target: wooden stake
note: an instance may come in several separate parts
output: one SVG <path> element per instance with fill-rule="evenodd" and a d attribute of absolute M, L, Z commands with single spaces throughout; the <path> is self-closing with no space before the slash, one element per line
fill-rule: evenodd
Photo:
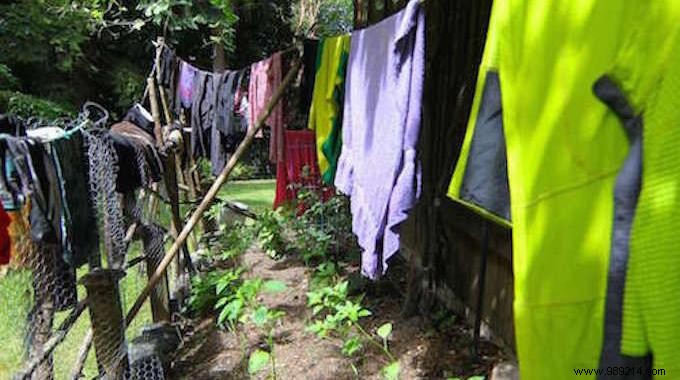
<path fill-rule="evenodd" d="M 162 136 L 162 127 L 160 117 L 160 110 L 159 112 L 157 93 L 154 78 L 150 76 L 147 80 L 147 87 L 149 90 L 149 97 L 152 115 L 154 122 L 154 135 L 158 146 L 162 146 L 163 137 Z"/>
<path fill-rule="evenodd" d="M 254 127 L 248 130 L 245 138 L 234 153 L 230 158 L 227 164 L 208 191 L 198 207 L 191 216 L 175 241 L 161 262 L 158 268 L 138 297 L 134 304 L 128 313 L 126 318 L 126 322 L 129 326 L 140 310 L 153 288 L 161 279 L 170 264 L 193 229 L 215 198 L 223 184 L 227 181 L 231 172 L 236 164 L 243 155 L 253 141 L 256 132 L 260 130 L 274 108 L 282 98 L 286 89 L 292 82 L 300 67 L 300 61 L 297 60 L 268 104 L 264 112 L 256 122 Z"/>

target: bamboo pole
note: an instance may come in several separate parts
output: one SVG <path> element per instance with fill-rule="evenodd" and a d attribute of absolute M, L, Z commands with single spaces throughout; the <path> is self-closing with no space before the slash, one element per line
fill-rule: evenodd
<path fill-rule="evenodd" d="M 84 368 L 93 340 L 93 332 L 92 328 L 89 328 L 85 337 L 81 345 L 78 356 L 74 365 L 73 370 L 71 374 L 71 380 L 78 380 L 82 378 L 82 372 Z"/>
<path fill-rule="evenodd" d="M 152 116 L 154 120 L 154 134 L 156 141 L 159 146 L 162 146 L 163 137 L 162 136 L 162 127 L 160 117 L 160 111 L 158 105 L 157 93 L 153 76 L 147 78 L 147 87 L 149 90 L 149 99 L 151 108 Z"/>
<path fill-rule="evenodd" d="M 172 216 L 171 225 L 171 232 L 174 238 L 178 238 L 178 232 L 184 228 L 180 216 L 179 200 L 178 177 L 177 173 L 178 167 L 175 153 L 171 149 L 166 149 L 166 153 L 167 157 L 164 163 L 165 169 L 164 181 L 170 203 Z M 182 244 L 182 256 L 177 256 L 176 261 L 176 278 L 179 284 L 187 268 L 191 274 L 193 271 L 193 267 L 187 244 Z M 171 125 L 173 121 L 169 108 L 164 88 L 161 83 L 161 70 L 156 70 L 156 77 L 160 98 L 164 113 L 166 125 Z M 156 45 L 156 66 L 160 68 L 160 60 L 164 43 L 164 38 L 158 37 Z M 184 295 L 179 293 L 179 304 L 183 304 Z M 165 147 L 164 141 L 160 140 L 159 145 Z"/>
<path fill-rule="evenodd" d="M 230 158 L 227 164 L 208 191 L 198 207 L 191 216 L 175 241 L 159 265 L 157 269 L 141 293 L 128 313 L 126 319 L 128 326 L 139 312 L 154 286 L 158 283 L 182 245 L 198 222 L 201 217 L 215 198 L 221 187 L 228 179 L 231 172 L 236 164 L 251 144 L 257 131 L 262 128 L 266 120 L 274 108 L 282 98 L 286 89 L 292 82 L 300 67 L 300 62 L 298 59 L 293 66 L 284 79 L 281 85 L 267 105 L 264 112 L 256 122 L 254 127 L 248 130 L 245 138 L 234 153 Z"/>

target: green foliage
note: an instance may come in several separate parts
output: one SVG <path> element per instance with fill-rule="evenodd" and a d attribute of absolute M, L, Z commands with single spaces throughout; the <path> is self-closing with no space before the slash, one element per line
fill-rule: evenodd
<path fill-rule="evenodd" d="M 336 255 L 341 253 L 345 256 L 357 251 L 356 240 L 351 228 L 352 223 L 347 197 L 336 195 L 323 202 L 318 192 L 313 190 L 301 189 L 298 196 L 298 202 L 304 206 L 305 212 L 300 216 L 292 220 L 290 224 L 295 233 L 295 239 L 290 243 L 290 247 L 299 253 L 307 265 L 317 262 L 324 262 L 331 254 Z"/>
<path fill-rule="evenodd" d="M 247 307 L 251 306 L 261 288 L 263 281 L 260 279 L 249 279 L 241 281 L 240 278 L 241 270 L 236 277 L 225 280 L 225 285 L 218 294 L 219 299 L 215 305 L 215 309 L 220 311 L 217 321 L 218 325 L 228 326 L 233 330 L 238 322 L 242 321 Z"/>
<path fill-rule="evenodd" d="M 17 90 L 19 87 L 19 82 L 17 78 L 13 74 L 8 66 L 0 63 L 0 90 Z"/>
<path fill-rule="evenodd" d="M 353 357 L 355 355 L 360 352 L 363 347 L 362 341 L 360 336 L 352 336 L 344 342 L 341 352 L 345 355 L 349 357 Z"/>
<path fill-rule="evenodd" d="M 399 379 L 400 369 L 400 365 L 398 361 L 394 361 L 386 366 L 381 370 L 381 373 L 386 380 L 397 380 Z"/>
<path fill-rule="evenodd" d="M 258 349 L 250 355 L 248 362 L 248 373 L 252 375 L 256 374 L 263 370 L 270 361 L 270 355 L 268 352 Z"/>
<path fill-rule="evenodd" d="M 66 116 L 72 116 L 75 112 L 64 105 L 48 100 L 14 91 L 0 91 L 0 112 L 8 112 L 25 118 L 32 117 L 36 117 L 50 120 Z"/>
<path fill-rule="evenodd" d="M 393 327 L 391 323 L 385 323 L 378 328 L 376 332 L 378 336 L 384 340 L 386 342 L 390 335 L 391 335 Z"/>
<path fill-rule="evenodd" d="M 74 63 L 83 56 L 83 44 L 103 25 L 104 17 L 111 4 L 116 4 L 105 0 L 84 0 L 78 1 L 56 0 L 20 0 L 0 5 L 0 14 L 2 14 L 2 27 L 0 27 L 0 56 L 3 61 L 27 64 L 55 65 L 60 71 L 69 72 L 73 67 Z"/>
<path fill-rule="evenodd" d="M 189 298 L 188 303 L 191 310 L 199 314 L 203 314 L 215 308 L 220 300 L 220 297 L 227 293 L 236 286 L 236 282 L 240 277 L 243 269 L 234 269 L 226 271 L 218 271 L 208 272 L 204 275 L 195 277 L 192 281 L 191 295 Z"/>
<path fill-rule="evenodd" d="M 320 37 L 325 37 L 334 36 L 350 32 L 353 26 L 354 6 L 352 0 L 301 0 L 293 5 L 293 24 L 294 28 L 298 34 L 308 35 Z"/>
<path fill-rule="evenodd" d="M 128 108 L 136 102 L 140 100 L 144 91 L 145 85 L 145 76 L 133 68 L 126 65 L 121 66 L 114 66 L 113 70 L 111 74 L 112 91 L 115 101 L 115 106 L 120 109 L 124 109 Z"/>
<path fill-rule="evenodd" d="M 284 237 L 284 229 L 287 219 L 284 213 L 280 208 L 274 211 L 267 211 L 261 214 L 256 222 L 256 235 L 261 248 L 272 258 L 279 258 L 284 254 L 288 245 Z"/>
<path fill-rule="evenodd" d="M 348 281 L 343 281 L 333 286 L 325 287 L 319 289 L 315 291 L 308 292 L 307 297 L 308 297 L 307 304 L 312 310 L 312 315 L 322 317 L 315 320 L 307 329 L 322 338 L 335 334 L 344 339 L 349 333 L 352 327 L 357 325 L 360 318 L 371 315 L 371 312 L 361 306 L 361 297 L 353 300 L 348 297 Z"/>
<path fill-rule="evenodd" d="M 252 179 L 256 172 L 256 168 L 252 165 L 246 164 L 240 161 L 234 166 L 230 178 L 236 180 L 243 180 Z"/>
<path fill-rule="evenodd" d="M 144 14 L 148 21 L 163 29 L 163 34 L 170 33 L 179 33 L 206 27 L 212 29 L 212 35 L 205 40 L 205 44 L 220 44 L 229 52 L 234 51 L 235 28 L 238 18 L 233 8 L 232 0 L 210 0 L 206 2 L 197 2 L 189 0 L 141 0 L 137 6 Z"/>

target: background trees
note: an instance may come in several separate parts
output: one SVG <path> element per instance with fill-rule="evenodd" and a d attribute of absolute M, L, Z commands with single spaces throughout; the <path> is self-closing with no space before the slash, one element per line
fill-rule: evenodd
<path fill-rule="evenodd" d="M 154 49 L 151 43 L 158 36 L 165 36 L 181 57 L 191 60 L 199 67 L 220 69 L 242 67 L 294 42 L 296 36 L 326 36 L 348 31 L 352 24 L 352 0 L 74 0 L 17 0 L 0 3 L 0 112 L 12 112 L 25 115 L 41 115 L 49 118 L 74 112 L 86 100 L 93 100 L 101 103 L 118 116 L 142 95 L 145 77 L 151 67 Z"/>

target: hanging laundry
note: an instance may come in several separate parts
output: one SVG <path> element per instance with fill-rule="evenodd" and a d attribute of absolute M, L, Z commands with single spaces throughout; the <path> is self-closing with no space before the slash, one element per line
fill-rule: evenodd
<path fill-rule="evenodd" d="M 475 97 L 465 137 L 449 189 L 449 197 L 479 213 L 483 216 L 504 226 L 511 226 L 510 198 L 507 171 L 506 144 L 503 128 L 500 82 L 498 72 L 489 67 L 491 52 L 480 65 Z"/>
<path fill-rule="evenodd" d="M 217 77 L 211 73 L 203 71 L 197 71 L 195 75 L 195 83 L 191 111 L 191 148 L 193 157 L 210 157 L 210 140 L 217 96 Z"/>
<path fill-rule="evenodd" d="M 243 71 L 227 71 L 219 76 L 219 81 L 217 93 L 216 115 L 213 120 L 214 124 L 211 130 L 211 152 L 210 156 L 213 174 L 217 176 L 222 170 L 226 164 L 228 154 L 234 152 L 239 144 L 245 136 L 246 130 L 244 129 L 240 118 L 234 116 L 234 102 L 237 91 L 240 87 L 243 75 Z"/>
<path fill-rule="evenodd" d="M 591 0 L 584 2 L 553 3 L 529 0 L 508 0 L 494 2 L 487 43 L 479 76 L 476 100 L 478 117 L 470 122 L 477 130 L 468 133 L 467 140 L 474 140 L 491 130 L 486 168 L 502 174 L 502 150 L 497 146 L 505 140 L 513 238 L 514 306 L 516 340 L 521 379 L 565 379 L 574 377 L 574 369 L 624 365 L 645 366 L 650 346 L 636 344 L 649 338 L 650 331 L 627 327 L 636 325 L 635 313 L 623 315 L 623 336 L 620 340 L 621 276 L 624 272 L 639 170 L 636 155 L 639 133 L 644 133 L 643 146 L 649 131 L 647 101 L 662 98 L 652 93 L 664 77 L 662 68 L 673 61 L 667 56 L 678 35 L 677 19 L 680 9 L 674 1 L 661 1 L 653 5 Z M 636 293 L 628 288 L 634 268 L 636 234 L 646 181 L 645 177 L 633 225 L 625 296 L 637 304 Z M 506 202 L 495 202 L 501 190 L 494 194 L 467 198 L 502 218 Z M 493 92 L 503 99 L 493 112 L 486 113 L 483 108 L 496 79 L 501 89 Z M 453 176 L 452 195 L 464 197 L 465 178 Z M 474 142 L 468 142 L 467 163 L 459 162 L 459 167 L 473 168 Z M 677 348 L 658 362 L 654 352 L 654 366 L 675 364 L 668 358 L 678 353 Z M 650 347 L 662 347 L 666 338 L 678 342 L 678 335 L 667 334 Z M 651 214 L 659 215 L 658 193 Z M 659 105 L 660 114 L 666 115 L 671 108 Z M 653 240 L 663 241 L 655 227 Z M 610 281 L 607 285 L 607 268 L 611 263 Z M 638 114 L 645 114 L 644 130 L 640 119 Z M 658 125 L 670 126 L 673 121 L 665 120 Z M 469 195 L 482 188 L 469 187 Z M 678 90 L 669 83 L 669 94 Z M 644 177 L 650 171 L 645 161 Z M 665 301 L 664 312 L 672 310 Z M 672 291 L 664 284 L 664 293 Z M 498 128 L 503 125 L 502 139 Z M 666 261 L 665 268 L 674 266 Z"/>
<path fill-rule="evenodd" d="M 136 104 L 128 110 L 123 120 L 131 123 L 140 128 L 146 132 L 154 139 L 154 121 L 152 116 L 141 104 Z"/>
<path fill-rule="evenodd" d="M 305 39 L 303 43 L 302 70 L 302 76 L 300 88 L 299 112 L 302 114 L 308 114 L 312 103 L 313 95 L 315 84 L 315 78 L 317 70 L 318 52 L 320 43 L 319 40 L 313 39 Z"/>
<path fill-rule="evenodd" d="M 30 198 L 21 207 L 11 211 L 7 211 L 11 221 L 8 228 L 9 238 L 11 243 L 10 252 L 10 258 L 14 265 L 20 268 L 24 268 L 27 260 L 26 259 L 32 251 L 33 247 L 29 236 L 30 234 L 29 218 L 30 212 Z"/>
<path fill-rule="evenodd" d="M 109 134 L 111 138 L 117 154 L 119 171 L 117 178 L 117 183 L 116 190 L 121 193 L 125 193 L 136 190 L 141 187 L 147 187 L 152 183 L 159 182 L 162 178 L 162 160 L 156 149 L 153 137 L 142 130 L 133 124 L 128 122 L 120 122 L 112 126 Z"/>
<path fill-rule="evenodd" d="M 195 79 L 198 69 L 186 62 L 181 61 L 179 67 L 179 78 L 177 86 L 177 93 L 176 98 L 180 101 L 175 103 L 187 109 L 192 108 L 195 85 Z"/>
<path fill-rule="evenodd" d="M 317 191 L 322 195 L 322 199 L 330 196 L 329 189 L 323 187 L 318 170 L 318 165 L 316 157 L 316 151 L 315 136 L 313 131 L 305 130 L 285 130 L 285 147 L 284 160 L 277 162 L 276 185 L 276 196 L 274 202 L 274 210 L 288 202 L 296 201 L 299 190 L 303 188 L 312 191 Z"/>
<path fill-rule="evenodd" d="M 333 184 L 341 149 L 344 95 L 345 89 L 345 76 L 350 46 L 350 35 L 322 39 L 319 43 L 316 64 L 313 95 L 309 112 L 309 118 L 308 127 L 316 132 L 317 152 L 320 170 L 324 183 Z"/>
<path fill-rule="evenodd" d="M 281 86 L 282 78 L 282 61 L 281 52 L 276 52 L 269 58 L 251 65 L 249 91 L 248 89 L 250 118 L 249 123 L 249 128 L 254 128 L 258 119 L 273 96 L 277 89 Z M 269 159 L 273 164 L 283 159 L 284 119 L 284 111 L 282 103 L 280 101 L 272 110 L 266 122 L 271 128 Z M 258 133 L 257 137 L 263 137 L 262 133 Z"/>
<path fill-rule="evenodd" d="M 65 138 L 52 141 L 54 160 L 61 178 L 62 210 L 63 218 L 70 249 L 64 250 L 64 260 L 70 265 L 76 268 L 90 261 L 94 256 L 98 256 L 99 248 L 99 238 L 98 229 L 91 226 L 96 226 L 96 217 L 89 193 L 89 174 L 83 137 L 79 131 Z"/>
<path fill-rule="evenodd" d="M 339 161 L 335 183 L 339 191 L 350 196 L 354 231 L 362 248 L 362 273 L 372 279 L 386 271 L 389 259 L 399 250 L 399 227 L 419 197 L 421 177 L 416 150 L 421 121 L 422 88 L 424 79 L 425 27 L 424 13 L 418 0 L 411 0 L 405 9 L 373 26 L 352 34 L 346 85 L 342 138 L 343 146 Z"/>
<path fill-rule="evenodd" d="M 175 93 L 174 89 L 178 86 L 176 85 L 179 67 L 179 62 L 173 50 L 166 46 L 163 45 L 160 58 L 160 67 L 158 67 L 160 80 L 158 84 L 167 90 L 167 99 L 168 105 L 174 104 L 175 100 Z"/>
<path fill-rule="evenodd" d="M 631 230 L 629 259 L 624 267 L 618 270 L 625 275 L 625 290 L 623 294 L 623 318 L 620 355 L 627 359 L 626 363 L 649 363 L 645 368 L 664 369 L 665 373 L 657 372 L 655 379 L 674 378 L 680 374 L 680 329 L 680 300 L 675 295 L 680 294 L 680 257 L 678 253 L 680 217 L 678 213 L 680 189 L 680 153 L 677 148 L 679 137 L 680 110 L 677 106 L 680 87 L 680 75 L 676 64 L 680 59 L 680 27 L 677 22 L 680 12 L 679 4 L 671 0 L 636 6 L 632 11 L 635 15 L 631 20 L 642 21 L 647 33 L 641 38 L 633 52 L 627 51 L 625 57 L 638 75 L 620 82 L 632 88 L 630 92 L 631 102 L 642 107 L 643 123 L 642 136 L 632 135 L 630 156 L 634 152 L 635 144 L 641 144 L 642 168 L 641 186 Z M 628 73 L 626 65 L 620 70 L 613 70 L 619 78 Z M 611 257 L 610 274 L 617 269 Z"/>
<path fill-rule="evenodd" d="M 9 228 L 11 220 L 8 214 L 5 210 L 1 203 L 0 205 L 0 265 L 4 265 L 9 264 L 11 256 L 11 242 L 9 232 Z"/>

